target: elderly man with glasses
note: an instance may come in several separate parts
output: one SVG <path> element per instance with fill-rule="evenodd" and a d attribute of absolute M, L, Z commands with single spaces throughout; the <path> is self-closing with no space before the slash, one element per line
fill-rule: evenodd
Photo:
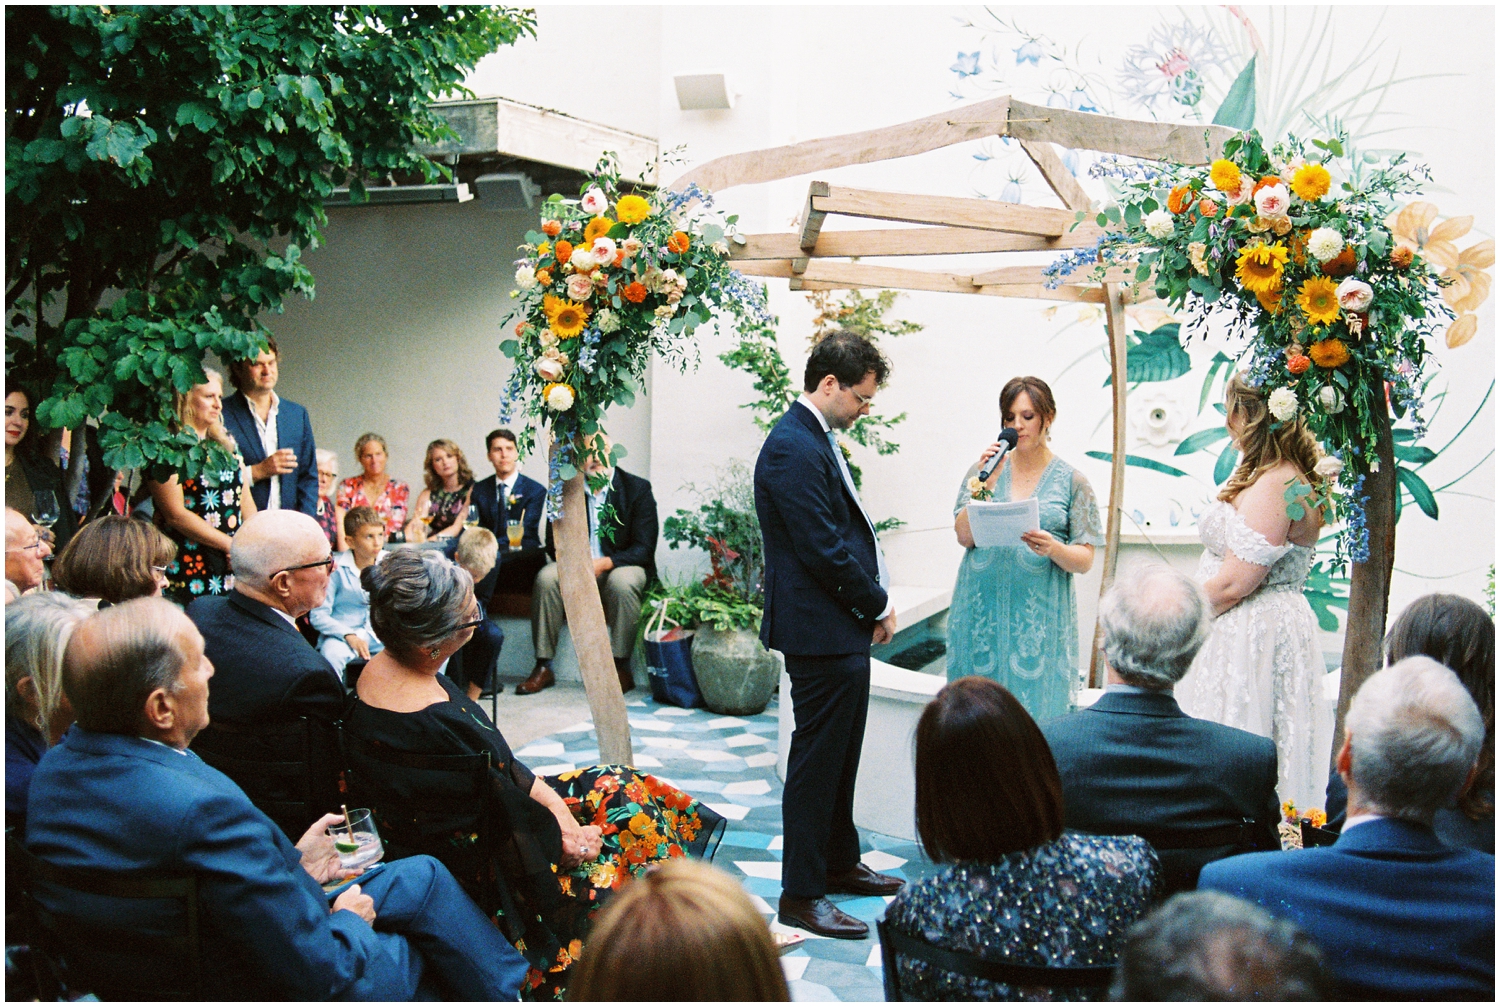
<path fill-rule="evenodd" d="M 238 731 L 284 726 L 302 716 L 314 722 L 314 762 L 326 763 L 322 793 L 313 796 L 318 808 L 310 810 L 303 828 L 324 812 L 337 810 L 336 749 L 332 725 L 340 717 L 345 700 L 344 686 L 326 659 L 302 636 L 295 621 L 323 602 L 333 561 L 328 540 L 314 519 L 298 511 L 277 510 L 258 513 L 234 536 L 230 556 L 236 588 L 226 596 L 197 598 L 186 612 L 205 639 L 205 652 L 217 671 L 209 703 L 212 722 Z M 254 799 L 265 790 L 254 780 L 234 778 Z M 264 757 L 273 761 L 277 753 L 268 741 Z M 210 729 L 208 744 L 216 738 Z"/>
<path fill-rule="evenodd" d="M 51 554 L 51 549 L 40 536 L 36 528 L 22 513 L 7 507 L 5 511 L 5 579 L 14 585 L 21 594 L 41 586 L 45 578 L 45 561 Z"/>

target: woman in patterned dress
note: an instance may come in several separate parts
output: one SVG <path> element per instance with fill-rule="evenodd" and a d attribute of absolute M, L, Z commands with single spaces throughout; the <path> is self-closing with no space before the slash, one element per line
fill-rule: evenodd
<path fill-rule="evenodd" d="M 177 559 L 168 566 L 165 597 L 185 606 L 199 596 L 227 594 L 234 587 L 228 557 L 232 535 L 257 511 L 249 489 L 248 476 L 234 440 L 222 424 L 222 375 L 205 367 L 206 380 L 185 394 L 175 394 L 176 412 L 182 429 L 193 431 L 199 439 L 209 438 L 234 456 L 234 467 L 207 469 L 195 477 L 184 479 L 179 473 L 163 483 L 147 483 L 154 503 L 156 522 L 178 546 Z"/>
<path fill-rule="evenodd" d="M 438 669 L 469 640 L 482 616 L 467 573 L 434 551 L 396 550 L 360 575 L 370 598 L 371 623 L 386 647 L 365 666 L 344 716 L 346 733 L 370 745 L 402 752 L 445 755 L 488 753 L 492 761 L 489 820 L 504 823 L 506 831 L 494 862 L 476 862 L 470 853 L 478 839 L 471 826 L 482 809 L 458 802 L 449 807 L 414 775 L 407 779 L 398 767 L 382 766 L 380 787 L 405 794 L 405 799 L 375 804 L 382 835 L 397 833 L 381 820 L 421 807 L 428 852 L 444 861 L 481 904 L 496 905 L 497 922 L 531 964 L 522 997 L 535 1000 L 561 999 L 594 917 L 610 895 L 658 861 L 710 853 L 725 820 L 683 792 L 625 766 L 597 766 L 543 779 L 519 762 L 483 710 Z M 356 764 L 354 789 L 361 789 Z"/>
<path fill-rule="evenodd" d="M 1045 721 L 1071 711 L 1081 676 L 1073 576 L 1091 570 L 1095 547 L 1104 543 L 1094 491 L 1082 474 L 1051 453 L 1046 440 L 1057 411 L 1050 388 L 1038 377 L 1016 377 L 1007 382 L 1000 395 L 1001 422 L 1017 431 L 1017 443 L 984 486 L 998 502 L 1038 499 L 1039 530 L 1024 534 L 1017 545 L 976 549 L 966 509 L 978 486 L 977 473 L 1001 445 L 990 445 L 965 475 L 955 507 L 955 532 L 965 550 L 954 590 L 948 621 L 947 672 L 950 681 L 973 674 L 988 677 L 1007 687 L 1037 721 Z"/>
<path fill-rule="evenodd" d="M 369 431 L 357 439 L 355 446 L 355 455 L 363 469 L 363 474 L 351 477 L 340 484 L 335 503 L 340 511 L 346 512 L 356 506 L 371 506 L 386 522 L 388 541 L 395 543 L 405 542 L 404 529 L 408 515 L 409 485 L 402 481 L 390 478 L 386 472 L 388 449 L 382 436 Z"/>
<path fill-rule="evenodd" d="M 1159 863 L 1155 851 L 1140 837 L 1064 833 L 1062 788 L 1052 755 L 1041 730 L 1009 691 L 987 678 L 967 677 L 946 685 L 921 714 L 915 736 L 915 817 L 924 850 L 943 867 L 937 874 L 905 886 L 885 912 L 889 927 L 941 947 L 1022 965 L 1053 967 L 1112 965 L 1118 959 L 1129 927 L 1150 908 L 1159 888 Z M 1062 987 L 1023 987 L 970 978 L 897 954 L 896 965 L 904 999 L 1002 1001 L 1104 999 L 1105 991 Z"/>
<path fill-rule="evenodd" d="M 462 450 L 452 440 L 438 439 L 428 445 L 424 463 L 424 487 L 413 509 L 413 517 L 406 527 L 408 541 L 422 542 L 431 539 L 456 539 L 463 531 L 475 480 Z"/>

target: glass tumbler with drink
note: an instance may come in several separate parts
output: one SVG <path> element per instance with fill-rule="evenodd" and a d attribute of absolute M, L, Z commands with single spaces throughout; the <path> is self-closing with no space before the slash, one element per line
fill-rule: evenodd
<path fill-rule="evenodd" d="M 383 845 L 369 809 L 345 810 L 345 822 L 343 826 L 333 826 L 332 833 L 343 870 L 351 870 L 366 867 L 380 860 L 384 853 Z"/>

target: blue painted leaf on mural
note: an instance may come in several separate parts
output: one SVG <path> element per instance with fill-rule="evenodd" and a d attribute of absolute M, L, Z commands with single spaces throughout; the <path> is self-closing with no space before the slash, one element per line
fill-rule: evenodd
<path fill-rule="evenodd" d="M 1426 516 L 1435 520 L 1438 518 L 1438 505 L 1431 489 L 1417 473 L 1409 469 L 1397 467 L 1397 475 L 1400 483 L 1412 496 L 1414 501 Z"/>
<path fill-rule="evenodd" d="M 1127 454 L 1124 461 L 1127 466 L 1135 466 L 1161 472 L 1168 475 L 1179 477 L 1188 476 L 1187 472 L 1167 464 L 1139 456 Z M 1113 456 L 1111 452 L 1094 451 L 1086 451 L 1086 456 L 1107 462 L 1113 462 Z"/>
<path fill-rule="evenodd" d="M 1230 436 L 1226 428 L 1220 427 L 1199 431 L 1186 437 L 1179 445 L 1175 452 L 1176 455 L 1190 454 L 1206 448 Z"/>
<path fill-rule="evenodd" d="M 1235 80 L 1213 119 L 1213 124 L 1225 126 L 1239 130 L 1253 129 L 1256 109 L 1255 82 L 1256 57 L 1252 56 L 1250 60 Z"/>
<path fill-rule="evenodd" d="M 1179 323 L 1167 323 L 1148 333 L 1136 332 L 1129 337 L 1126 361 L 1126 378 L 1130 383 L 1167 381 L 1181 376 L 1191 370 L 1191 359 L 1179 342 Z M 1111 383 L 1112 377 L 1106 377 L 1105 387 Z"/>

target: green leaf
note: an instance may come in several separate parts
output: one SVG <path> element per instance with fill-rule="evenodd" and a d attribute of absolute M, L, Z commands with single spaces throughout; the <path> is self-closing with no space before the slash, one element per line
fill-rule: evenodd
<path fill-rule="evenodd" d="M 1256 107 L 1255 82 L 1256 56 L 1252 56 L 1231 86 L 1212 121 L 1216 125 L 1226 126 L 1238 130 L 1251 130 L 1254 126 Z"/>
<path fill-rule="evenodd" d="M 1178 477 L 1186 477 L 1188 473 L 1173 466 L 1151 459 L 1126 453 L 1125 460 L 1125 465 L 1139 467 Z M 1112 463 L 1113 457 L 1112 452 L 1088 451 L 1084 453 L 1089 457 Z"/>
<path fill-rule="evenodd" d="M 569 463 L 564 462 L 559 464 L 559 475 L 561 479 L 565 481 L 575 477 L 579 471 L 575 466 Z"/>
<path fill-rule="evenodd" d="M 265 96 L 261 90 L 257 89 L 249 92 L 245 96 L 247 106 L 251 109 L 258 109 L 264 104 Z"/>
<path fill-rule="evenodd" d="M 1124 218 L 1126 225 L 1132 228 L 1138 228 L 1141 224 L 1141 208 L 1137 205 L 1132 203 L 1126 205 L 1124 212 Z"/>
<path fill-rule="evenodd" d="M 1216 463 L 1213 474 L 1213 480 L 1216 485 L 1221 485 L 1226 482 L 1233 472 L 1237 464 L 1238 451 L 1232 440 L 1220 455 Z"/>
<path fill-rule="evenodd" d="M 1438 504 L 1432 491 L 1421 477 L 1414 471 L 1401 467 L 1397 467 L 1397 475 L 1401 484 L 1412 496 L 1414 501 L 1426 516 L 1434 520 L 1438 518 Z"/>
<path fill-rule="evenodd" d="M 1229 432 L 1224 427 L 1218 427 L 1195 432 L 1182 440 L 1174 454 L 1179 455 L 1190 454 L 1201 450 L 1224 439 L 1229 437 Z"/>
<path fill-rule="evenodd" d="M 1300 503 L 1294 502 L 1286 505 L 1285 512 L 1289 519 L 1294 522 L 1302 519 L 1306 514 L 1306 508 Z"/>
<path fill-rule="evenodd" d="M 505 339 L 500 345 L 501 352 L 506 356 L 513 359 L 517 357 L 520 349 L 518 340 L 514 339 Z"/>

